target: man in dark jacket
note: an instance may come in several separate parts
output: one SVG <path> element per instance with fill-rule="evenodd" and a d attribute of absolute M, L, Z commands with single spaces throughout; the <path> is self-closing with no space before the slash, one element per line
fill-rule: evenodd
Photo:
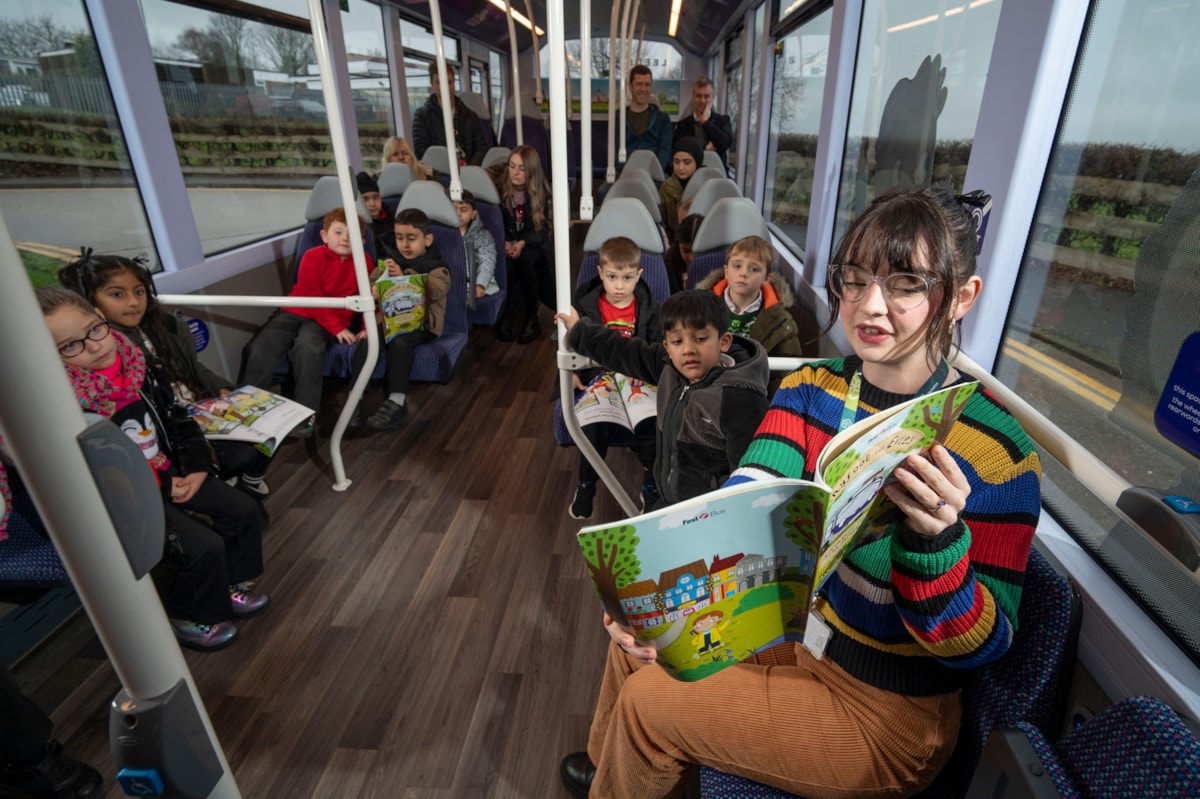
<path fill-rule="evenodd" d="M 694 137 L 705 150 L 713 150 L 719 155 L 724 165 L 728 168 L 727 153 L 733 142 L 733 133 L 731 120 L 729 116 L 716 113 L 713 109 L 714 89 L 712 81 L 705 76 L 694 81 L 692 99 L 692 113 L 681 118 L 674 126 L 674 138 Z"/>
<path fill-rule="evenodd" d="M 416 111 L 413 118 L 412 143 L 418 159 L 424 158 L 425 150 L 434 145 L 447 146 L 447 138 L 444 123 L 437 66 L 437 62 L 430 62 L 429 67 L 432 91 L 425 104 Z M 478 116 L 454 97 L 455 83 L 454 68 L 447 64 L 447 81 L 454 107 L 453 119 L 459 164 L 480 165 L 486 152 L 486 146 Z"/>

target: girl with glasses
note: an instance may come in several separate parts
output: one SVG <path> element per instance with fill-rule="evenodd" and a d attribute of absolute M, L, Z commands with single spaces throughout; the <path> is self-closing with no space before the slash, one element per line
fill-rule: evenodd
<path fill-rule="evenodd" d="M 672 796 L 692 763 L 709 765 L 809 798 L 909 796 L 931 784 L 955 747 L 961 715 L 961 690 L 975 668 L 1001 657 L 1013 642 L 1022 578 L 1040 509 L 1040 464 L 1030 439 L 993 395 L 979 387 L 967 402 L 961 416 L 926 456 L 911 455 L 884 491 L 889 501 L 872 511 L 869 531 L 822 587 L 809 628 L 828 629 L 829 638 L 782 644 L 695 683 L 678 682 L 653 665 L 655 649 L 639 645 L 628 630 L 605 618 L 612 641 L 587 751 L 566 758 L 561 777 L 576 797 Z M 983 285 L 975 272 L 976 238 L 971 219 L 948 191 L 919 187 L 879 197 L 852 225 L 838 249 L 827 282 L 833 325 L 840 323 L 854 351 L 844 357 L 809 364 L 787 376 L 729 484 L 777 476 L 811 479 L 817 457 L 838 429 L 932 389 L 972 379 L 948 364 L 955 324 L 974 307 Z M 735 736 L 699 708 L 735 708 L 744 716 L 770 720 L 755 735 Z"/>
<path fill-rule="evenodd" d="M 209 652 L 232 643 L 239 633 L 233 618 L 251 616 L 267 608 L 268 595 L 249 591 L 249 582 L 262 574 L 261 534 L 266 522 L 256 501 L 212 476 L 214 459 L 201 429 L 176 400 L 170 386 L 149 367 L 141 350 L 119 332 L 80 295 L 60 287 L 37 288 L 36 296 L 79 403 L 84 409 L 110 418 L 138 446 L 153 470 L 162 492 L 167 528 L 165 561 L 155 569 L 155 583 L 180 644 Z M 209 527 L 185 511 L 202 514 L 212 520 Z"/>

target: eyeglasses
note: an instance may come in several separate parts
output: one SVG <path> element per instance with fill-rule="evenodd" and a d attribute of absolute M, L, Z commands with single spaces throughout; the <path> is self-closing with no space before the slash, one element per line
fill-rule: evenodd
<path fill-rule="evenodd" d="M 86 331 L 85 338 L 69 341 L 58 348 L 60 355 L 64 358 L 71 358 L 83 353 L 87 340 L 96 341 L 102 341 L 110 335 L 110 326 L 108 321 L 101 321 Z"/>
<path fill-rule="evenodd" d="M 833 293 L 841 300 L 848 302 L 858 302 L 866 297 L 872 284 L 879 283 L 886 303 L 893 308 L 899 310 L 910 310 L 919 306 L 927 297 L 929 292 L 939 279 L 908 273 L 896 272 L 883 276 L 876 276 L 866 269 L 851 265 L 832 265 L 829 272 L 830 286 Z"/>

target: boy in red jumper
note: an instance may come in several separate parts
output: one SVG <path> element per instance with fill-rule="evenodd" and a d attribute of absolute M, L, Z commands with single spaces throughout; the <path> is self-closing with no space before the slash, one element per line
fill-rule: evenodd
<path fill-rule="evenodd" d="M 346 309 L 284 307 L 274 314 L 245 348 L 245 366 L 241 382 L 261 387 L 269 386 L 282 356 L 287 353 L 294 375 L 294 399 L 315 410 L 319 408 L 322 388 L 324 351 L 330 342 L 353 343 L 365 338 L 365 332 L 354 333 L 350 328 L 355 312 Z M 295 285 L 288 295 L 294 297 L 344 297 L 358 293 L 345 210 L 338 208 L 325 215 L 321 235 L 324 245 L 307 250 L 301 261 Z M 312 432 L 312 422 L 292 433 L 299 437 L 309 437 Z M 365 255 L 368 272 L 374 271 L 374 264 L 369 255 Z"/>

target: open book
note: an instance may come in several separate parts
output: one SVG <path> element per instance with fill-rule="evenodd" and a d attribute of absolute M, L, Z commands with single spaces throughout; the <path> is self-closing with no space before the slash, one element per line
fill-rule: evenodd
<path fill-rule="evenodd" d="M 214 440 L 232 440 L 252 443 L 265 454 L 272 455 L 280 442 L 294 428 L 314 415 L 313 410 L 295 401 L 256 387 L 247 385 L 233 390 L 225 397 L 197 401 L 187 406 L 191 416 L 203 429 L 207 438 Z"/>
<path fill-rule="evenodd" d="M 601 371 L 577 397 L 574 408 L 579 424 L 584 425 L 606 422 L 614 423 L 632 430 L 643 420 L 656 415 L 656 405 L 657 387 L 639 380 L 611 371 Z"/>
<path fill-rule="evenodd" d="M 584 527 L 577 536 L 597 593 L 607 613 L 658 649 L 658 662 L 677 680 L 696 681 L 782 641 L 802 641 L 811 605 L 818 589 L 844 556 L 856 546 L 883 532 L 897 509 L 881 490 L 903 459 L 944 440 L 978 383 L 954 385 L 898 405 L 853 425 L 832 439 L 817 460 L 818 482 L 778 478 L 726 487 L 654 512 L 620 522 Z"/>
<path fill-rule="evenodd" d="M 425 326 L 425 292 L 427 274 L 389 276 L 386 272 L 374 283 L 374 291 L 384 318 L 385 342 L 390 342 L 396 335 L 421 329 Z"/>

